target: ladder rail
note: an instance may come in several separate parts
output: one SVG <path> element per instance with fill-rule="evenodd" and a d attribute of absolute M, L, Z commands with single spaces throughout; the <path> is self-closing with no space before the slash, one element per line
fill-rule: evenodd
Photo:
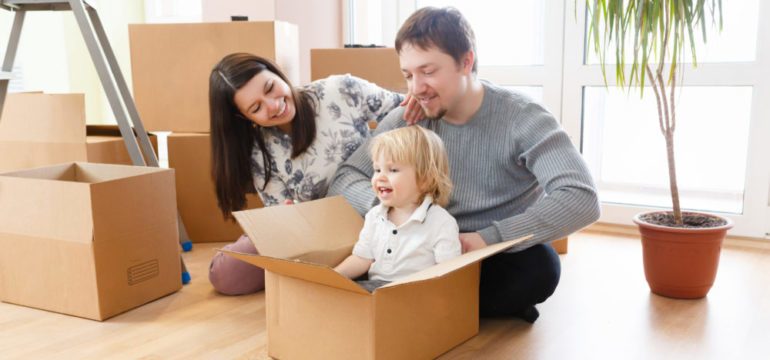
<path fill-rule="evenodd" d="M 159 167 L 159 163 L 146 131 L 140 118 L 134 102 L 113 51 L 108 40 L 97 11 L 93 7 L 86 10 L 88 14 L 95 31 L 96 37 L 104 53 L 110 70 L 117 85 L 122 100 L 131 122 L 137 134 L 144 157 L 149 166 Z"/>
<path fill-rule="evenodd" d="M 19 10 L 15 12 L 14 20 L 9 38 L 9 40 L 2 66 L 2 72 L 8 75 L 6 79 L 0 80 L 0 113 L 1 115 L 10 82 L 13 66 L 18 48 L 22 29 L 26 13 L 24 10 Z"/>
<path fill-rule="evenodd" d="M 81 0 L 68 0 L 94 64 L 110 105 L 116 118 L 117 123 L 125 143 L 130 157 L 134 165 L 139 166 L 146 166 L 145 161 L 141 153 L 120 98 L 111 73 L 106 61 L 104 52 L 97 39 L 95 31 L 85 10 L 85 6 Z"/>

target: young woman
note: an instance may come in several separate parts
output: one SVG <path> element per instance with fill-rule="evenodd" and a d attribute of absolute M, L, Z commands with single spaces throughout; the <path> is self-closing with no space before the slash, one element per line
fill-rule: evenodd
<path fill-rule="evenodd" d="M 209 95 L 211 128 L 212 170 L 219 206 L 225 217 L 231 217 L 231 213 L 244 208 L 247 193 L 258 193 L 265 206 L 269 206 L 311 200 L 324 197 L 338 165 L 344 161 L 370 136 L 369 120 L 379 121 L 391 110 L 399 106 L 404 99 L 403 95 L 386 90 L 364 80 L 350 75 L 333 76 L 313 82 L 302 88 L 294 88 L 282 71 L 269 60 L 247 53 L 235 53 L 225 57 L 211 70 Z M 218 253 L 212 261 L 209 277 L 216 290 L 225 294 L 235 295 L 255 292 L 264 288 L 264 274 L 261 269 Z M 257 253 L 249 238 L 242 236 L 238 241 L 225 247 L 234 251 Z M 408 107 L 414 118 L 422 117 L 421 112 L 412 110 L 418 107 L 415 101 L 410 101 Z"/>

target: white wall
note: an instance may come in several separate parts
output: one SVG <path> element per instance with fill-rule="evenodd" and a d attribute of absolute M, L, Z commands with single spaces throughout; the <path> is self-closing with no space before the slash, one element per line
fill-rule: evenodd
<path fill-rule="evenodd" d="M 310 83 L 310 48 L 337 48 L 342 47 L 343 42 L 342 27 L 342 0 L 309 1 L 299 0 L 282 0 L 276 2 L 276 19 L 298 24 L 300 51 L 300 77 L 302 84 Z"/>
<path fill-rule="evenodd" d="M 202 0 L 202 22 L 221 22 L 230 21 L 231 15 L 246 15 L 250 21 L 271 21 L 276 19 L 275 15 L 276 13 L 277 0 Z"/>
<path fill-rule="evenodd" d="M 202 0 L 202 21 L 207 22 L 215 22 L 230 21 L 230 15 L 247 15 L 249 20 L 260 21 L 280 20 L 289 22 L 297 25 L 299 32 L 300 60 L 300 84 L 307 84 L 310 80 L 310 48 L 337 48 L 342 47 L 342 0 Z"/>

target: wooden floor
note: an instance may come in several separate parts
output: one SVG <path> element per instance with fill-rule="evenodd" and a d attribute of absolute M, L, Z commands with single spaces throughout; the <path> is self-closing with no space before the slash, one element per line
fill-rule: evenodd
<path fill-rule="evenodd" d="M 533 326 L 516 319 L 482 320 L 479 335 L 445 354 L 443 359 L 770 359 L 770 250 L 726 246 L 723 250 L 717 281 L 707 298 L 700 300 L 673 300 L 650 294 L 644 279 L 639 239 L 586 232 L 570 236 L 570 253 L 562 256 L 562 280 L 554 296 L 539 306 L 541 317 Z M 84 358 L 177 359 L 202 358 L 221 359 L 242 358 L 267 359 L 263 293 L 239 297 L 220 296 L 214 293 L 205 275 L 209 260 L 218 244 L 196 244 L 194 251 L 184 255 L 194 281 L 177 293 L 113 318 L 103 323 L 7 304 L 0 304 L 0 359 Z"/>

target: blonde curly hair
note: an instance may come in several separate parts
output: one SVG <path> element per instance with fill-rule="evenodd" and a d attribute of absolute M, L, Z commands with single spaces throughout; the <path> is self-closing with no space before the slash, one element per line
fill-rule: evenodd
<path fill-rule="evenodd" d="M 414 167 L 418 186 L 422 193 L 419 198 L 419 202 L 423 202 L 425 195 L 431 195 L 435 203 L 443 207 L 447 206 L 453 185 L 449 176 L 449 162 L 443 142 L 437 134 L 420 126 L 409 126 L 388 131 L 373 138 L 370 147 L 370 154 L 374 160 L 382 156 L 391 161 L 404 163 Z"/>

